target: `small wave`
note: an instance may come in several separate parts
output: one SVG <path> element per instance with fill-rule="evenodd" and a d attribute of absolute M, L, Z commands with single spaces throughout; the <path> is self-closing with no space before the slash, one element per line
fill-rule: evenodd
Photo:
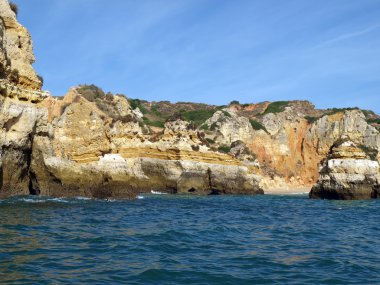
<path fill-rule="evenodd" d="M 111 198 L 109 198 L 104 200 L 107 202 L 115 202 L 118 200 Z"/>
<path fill-rule="evenodd" d="M 49 198 L 45 201 L 50 202 L 58 202 L 67 203 L 70 201 L 68 201 L 63 198 Z"/>
<path fill-rule="evenodd" d="M 29 203 L 42 203 L 46 202 L 46 200 L 42 200 L 29 198 L 20 198 L 19 201 Z"/>
<path fill-rule="evenodd" d="M 146 197 L 139 195 L 138 194 L 137 199 L 144 199 Z"/>
<path fill-rule="evenodd" d="M 157 191 L 153 190 L 151 190 L 151 193 L 157 195 L 166 195 L 167 193 Z"/>
<path fill-rule="evenodd" d="M 77 200 L 91 200 L 93 199 L 89 197 L 88 197 L 79 196 L 74 198 Z"/>

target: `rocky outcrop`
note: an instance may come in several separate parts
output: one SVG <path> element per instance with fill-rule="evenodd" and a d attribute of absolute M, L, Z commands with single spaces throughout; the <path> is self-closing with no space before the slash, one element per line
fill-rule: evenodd
<path fill-rule="evenodd" d="M 34 58 L 31 39 L 26 29 L 20 25 L 6 0 L 0 1 L 0 197 L 21 194 L 35 194 L 61 196 L 124 197 L 134 197 L 141 191 L 157 190 L 172 193 L 205 194 L 254 194 L 263 193 L 262 187 L 287 187 L 310 186 L 318 180 L 318 163 L 328 154 L 334 142 L 344 134 L 355 144 L 371 150 L 371 159 L 380 159 L 376 152 L 380 146 L 380 134 L 376 127 L 380 117 L 372 112 L 356 110 L 318 110 L 308 101 L 284 101 L 242 105 L 235 101 L 228 106 L 220 106 L 183 102 L 173 104 L 169 102 L 151 102 L 129 99 L 122 95 L 105 94 L 101 89 L 93 85 L 83 85 L 72 89 L 62 98 L 54 98 L 47 92 L 41 91 L 41 80 L 34 71 L 32 65 Z M 329 190 L 328 185 L 344 185 L 343 189 L 352 189 L 345 185 L 355 185 L 364 198 L 374 178 L 372 172 L 374 163 L 359 155 L 348 157 L 346 152 L 341 167 L 328 162 L 318 184 Z M 361 179 L 351 173 L 361 169 Z M 313 193 L 330 193 L 316 188 Z M 370 195 L 377 195 L 378 184 Z M 353 183 L 353 177 L 360 179 L 361 183 Z M 332 155 L 337 155 L 338 151 L 334 149 Z"/>
<path fill-rule="evenodd" d="M 146 130 L 140 115 L 133 111 L 125 97 L 108 94 L 108 98 L 89 100 L 83 97 L 75 87 L 61 100 L 50 97 L 42 103 L 48 110 L 47 118 L 51 125 L 52 136 L 34 138 L 30 171 L 32 178 L 32 191 L 41 195 L 66 196 L 77 196 L 81 195 L 104 198 L 108 197 L 121 198 L 131 198 L 142 192 L 149 192 L 153 190 L 171 193 L 202 194 L 263 194 L 262 190 L 259 186 L 260 177 L 257 166 L 247 163 L 227 154 L 211 151 L 198 131 L 188 122 L 180 120 L 169 120 L 161 134 L 153 134 Z"/>
<path fill-rule="evenodd" d="M 223 109 L 215 112 L 211 118 L 207 120 L 204 124 L 210 130 L 209 135 L 215 142 L 221 145 L 226 145 L 230 146 L 233 142 L 239 140 L 245 142 L 253 140 L 253 129 L 250 123 L 248 118 L 237 115 L 232 109 Z"/>
<path fill-rule="evenodd" d="M 40 90 L 41 83 L 31 65 L 34 59 L 30 37 L 27 31 L 17 22 L 14 12 L 10 9 L 8 1 L 0 0 L 0 148 L 0 198 L 12 195 L 28 194 L 31 193 L 30 171 L 30 166 L 32 159 L 32 149 L 35 138 L 39 136 L 43 137 L 48 135 L 47 113 L 46 109 L 40 107 L 37 103 L 43 101 L 49 94 Z"/>
<path fill-rule="evenodd" d="M 24 89 L 35 90 L 40 90 L 42 84 L 41 80 L 37 75 L 32 66 L 35 59 L 33 52 L 33 47 L 30 35 L 26 29 L 17 21 L 15 13 L 11 9 L 7 0 L 0 0 L 0 79 L 6 79 L 18 86 Z"/>
<path fill-rule="evenodd" d="M 380 149 L 380 132 L 368 123 L 362 111 L 354 109 L 330 111 L 320 117 L 309 117 L 305 115 L 320 115 L 320 111 L 313 112 L 304 102 L 293 105 L 291 103 L 281 111 L 266 113 L 252 118 L 251 121 L 256 128 L 240 132 L 238 127 L 226 123 L 229 118 L 219 119 L 216 126 L 217 136 L 211 132 L 207 134 L 209 138 L 216 138 L 218 143 L 228 143 L 231 136 L 244 142 L 253 154 L 255 154 L 260 164 L 262 172 L 265 177 L 263 187 L 268 188 L 311 187 L 319 178 L 318 167 L 320 161 L 325 158 L 334 142 L 344 134 L 350 137 L 356 144 L 375 149 Z M 242 126 L 248 125 L 245 121 Z M 221 133 L 219 129 L 225 130 Z M 239 116 L 237 112 L 235 116 Z"/>
<path fill-rule="evenodd" d="M 345 138 L 337 141 L 330 150 L 326 160 L 323 162 L 318 182 L 313 187 L 309 195 L 311 198 L 334 199 L 341 199 L 348 200 L 377 198 L 379 196 L 380 174 L 378 161 L 371 160 L 367 154 L 346 136 Z"/>

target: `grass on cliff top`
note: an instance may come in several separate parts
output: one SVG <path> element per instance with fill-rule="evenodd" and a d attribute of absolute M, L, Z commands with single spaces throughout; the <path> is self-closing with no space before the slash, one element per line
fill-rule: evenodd
<path fill-rule="evenodd" d="M 278 102 L 274 102 L 270 103 L 266 109 L 263 114 L 275 113 L 279 113 L 284 111 L 287 106 L 289 106 L 290 102 L 288 101 L 276 101 Z"/>
<path fill-rule="evenodd" d="M 154 127 L 163 128 L 164 128 L 164 122 L 160 121 L 152 121 L 145 117 L 143 117 L 143 121 L 146 125 Z"/>
<path fill-rule="evenodd" d="M 210 118 L 214 114 L 215 110 L 213 109 L 199 109 L 201 110 L 197 110 L 191 111 L 181 110 L 180 113 L 182 117 L 185 121 L 192 122 L 197 126 L 201 125 L 204 122 Z"/>
<path fill-rule="evenodd" d="M 142 114 L 147 114 L 148 112 L 146 108 L 142 105 L 142 101 L 138 99 L 128 99 L 128 101 L 130 105 L 133 110 L 137 108 L 139 108 L 139 110 L 140 110 Z"/>
<path fill-rule="evenodd" d="M 345 111 L 357 110 L 361 110 L 357 107 L 350 107 L 346 108 L 331 108 L 327 109 L 327 111 L 326 115 L 333 115 L 339 113 L 341 113 Z"/>
<path fill-rule="evenodd" d="M 86 99 L 91 102 L 95 102 L 96 99 L 105 99 L 106 95 L 104 91 L 99 87 L 93 84 L 89 85 L 83 84 L 85 85 L 79 85 L 76 90 L 80 95 Z"/>

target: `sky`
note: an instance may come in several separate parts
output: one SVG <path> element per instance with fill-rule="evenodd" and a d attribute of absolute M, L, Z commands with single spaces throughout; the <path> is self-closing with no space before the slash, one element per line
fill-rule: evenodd
<path fill-rule="evenodd" d="M 244 103 L 298 99 L 311 101 L 319 108 L 344 107 L 356 107 L 371 109 L 380 114 L 380 0 L 138 0 L 12 0 L 19 5 L 19 21 L 26 26 L 32 35 L 36 57 L 35 70 L 44 77 L 44 89 L 51 91 L 53 95 L 64 95 L 70 87 L 82 84 L 96 84 L 104 90 L 150 101 L 197 102 L 222 105 L 234 100 Z"/>

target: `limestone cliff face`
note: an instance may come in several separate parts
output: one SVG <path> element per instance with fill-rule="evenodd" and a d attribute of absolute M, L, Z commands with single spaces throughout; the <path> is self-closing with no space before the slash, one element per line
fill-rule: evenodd
<path fill-rule="evenodd" d="M 33 52 L 32 40 L 27 30 L 21 25 L 18 22 L 15 14 L 11 9 L 7 0 L 0 0 L 0 79 L 7 79 L 22 88 L 33 90 L 40 90 L 42 83 L 38 77 L 32 66 L 32 64 L 35 60 Z"/>
<path fill-rule="evenodd" d="M 314 185 L 310 193 L 310 198 L 337 199 L 349 199 L 347 200 L 378 198 L 379 194 L 380 176 L 378 161 L 370 160 L 366 153 L 347 137 L 343 140 L 340 140 L 334 144 L 322 166 L 318 182 Z"/>
<path fill-rule="evenodd" d="M 311 103 L 304 101 L 262 103 L 246 105 L 235 103 L 224 107 L 183 102 L 175 104 L 168 102 L 151 102 L 129 99 L 122 95 L 106 94 L 94 85 L 72 88 L 64 98 L 53 98 L 49 93 L 41 91 L 41 82 L 32 66 L 34 59 L 31 39 L 26 29 L 20 25 L 6 0 L 0 1 L 0 197 L 21 194 L 38 194 L 59 196 L 134 197 L 141 191 L 157 190 L 173 193 L 206 194 L 252 194 L 263 193 L 262 188 L 308 186 L 317 181 L 320 162 L 329 154 L 334 143 L 344 135 L 356 145 L 366 149 L 371 159 L 379 160 L 380 136 L 378 128 L 379 116 L 368 111 L 364 114 L 361 110 L 317 110 Z M 356 168 L 371 173 L 374 162 L 367 163 L 363 157 L 344 157 L 342 164 L 343 170 L 333 163 L 327 164 L 327 172 L 321 172 L 320 185 L 327 185 L 342 173 L 351 173 Z M 366 177 L 358 184 L 367 196 L 373 177 Z M 351 184 L 351 176 L 340 180 Z"/>
<path fill-rule="evenodd" d="M 153 190 L 174 193 L 203 194 L 253 194 L 264 193 L 259 186 L 260 177 L 257 166 L 249 165 L 230 155 L 211 151 L 198 131 L 187 122 L 178 119 L 167 122 L 162 133 L 153 135 L 143 124 L 140 115 L 133 111 L 125 97 L 109 95 L 106 99 L 87 100 L 74 88 L 61 100 L 50 97 L 42 103 L 48 110 L 47 116 L 52 129 L 52 136 L 39 137 L 34 140 L 30 172 L 32 176 L 32 191 L 43 195 L 66 196 L 76 196 L 83 195 L 103 198 L 108 197 L 133 197 L 139 193 Z"/>
<path fill-rule="evenodd" d="M 233 109 L 223 109 L 214 113 L 212 117 L 205 122 L 205 123 L 211 131 L 210 136 L 216 142 L 221 145 L 230 145 L 234 142 L 239 140 L 245 142 L 253 140 L 253 129 L 250 123 L 248 118 L 240 116 L 235 113 Z"/>
<path fill-rule="evenodd" d="M 35 138 L 48 136 L 47 113 L 46 109 L 40 107 L 38 103 L 48 96 L 48 93 L 40 91 L 41 82 L 38 79 L 31 65 L 34 59 L 31 42 L 28 32 L 16 20 L 15 15 L 9 6 L 8 1 L 2 0 L 0 2 L 0 147 L 0 197 L 5 197 L 11 195 L 26 194 L 30 194 L 30 165 L 32 158 L 32 149 Z"/>
<path fill-rule="evenodd" d="M 213 138 L 220 144 L 228 144 L 233 140 L 242 140 L 257 157 L 265 178 L 262 182 L 263 188 L 283 188 L 312 185 L 319 177 L 318 169 L 320 161 L 325 158 L 334 142 L 343 135 L 347 136 L 357 144 L 377 151 L 380 147 L 380 133 L 376 128 L 368 124 L 364 115 L 360 110 L 344 110 L 331 114 L 322 115 L 318 120 L 317 116 L 313 122 L 308 121 L 304 111 L 300 108 L 290 106 L 279 112 L 275 112 L 253 117 L 256 122 L 256 130 L 252 129 L 247 118 L 235 114 L 233 118 L 226 116 L 219 110 L 206 124 L 215 123 L 215 129 L 213 133 L 208 132 L 208 137 Z M 308 108 L 306 113 L 321 115 L 320 111 L 313 111 Z"/>

